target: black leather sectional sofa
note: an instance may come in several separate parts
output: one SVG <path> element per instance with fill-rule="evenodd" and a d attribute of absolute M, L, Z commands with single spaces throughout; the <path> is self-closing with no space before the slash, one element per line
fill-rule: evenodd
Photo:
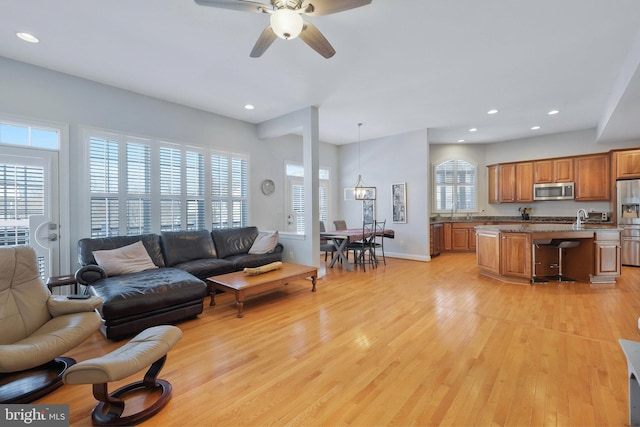
<path fill-rule="evenodd" d="M 81 267 L 76 273 L 76 278 L 80 284 L 86 285 L 88 294 L 104 298 L 100 311 L 103 321 L 101 329 L 106 338 L 117 340 L 137 333 L 151 326 L 171 323 L 198 316 L 203 310 L 203 302 L 208 293 L 204 278 L 241 270 L 247 267 L 255 267 L 282 260 L 283 247 L 279 242 L 271 253 L 259 254 L 248 254 L 249 250 L 259 233 L 257 226 L 231 229 L 165 232 L 160 235 L 152 234 L 81 239 L 78 243 L 78 256 Z M 94 251 L 116 249 L 138 242 L 142 242 L 152 261 L 159 268 L 109 277 L 104 269 L 98 265 L 93 255 Z"/>

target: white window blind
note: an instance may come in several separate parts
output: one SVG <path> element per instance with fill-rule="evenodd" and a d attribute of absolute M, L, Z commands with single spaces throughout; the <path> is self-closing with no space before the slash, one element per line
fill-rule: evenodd
<path fill-rule="evenodd" d="M 44 211 L 44 171 L 43 167 L 20 165 L 0 164 L 0 246 L 24 244 L 29 244 L 29 215 L 42 215 Z"/>
<path fill-rule="evenodd" d="M 119 145 L 117 141 L 105 139 L 91 138 L 89 142 L 90 202 L 91 232 L 91 237 L 106 237 L 120 234 L 119 225 Z"/>
<path fill-rule="evenodd" d="M 186 193 L 187 197 L 186 206 L 186 211 L 187 229 L 192 230 L 207 229 L 205 221 L 206 213 L 204 198 L 205 198 L 205 175 L 204 154 L 198 152 L 186 151 Z"/>
<path fill-rule="evenodd" d="M 161 209 L 161 231 L 165 231 L 178 230 L 182 229 L 182 213 L 181 209 L 182 203 L 182 185 L 181 181 L 182 161 L 182 155 L 181 150 L 172 148 L 160 147 L 160 189 L 161 199 L 160 203 Z"/>
<path fill-rule="evenodd" d="M 304 188 L 304 166 L 295 164 L 285 164 L 285 172 L 288 178 L 289 194 L 289 209 L 287 214 L 290 215 L 295 211 L 295 218 L 290 218 L 296 222 L 296 233 L 304 234 L 305 230 L 304 217 L 304 203 L 305 199 Z M 327 224 L 328 220 L 329 204 L 329 184 L 330 174 L 329 169 L 323 168 L 319 168 L 319 219 Z"/>
<path fill-rule="evenodd" d="M 237 154 L 221 153 L 215 153 L 211 155 L 212 219 L 212 229 L 242 227 L 248 225 L 248 161 L 246 157 Z"/>
<path fill-rule="evenodd" d="M 219 228 L 246 226 L 249 222 L 248 189 L 248 156 L 207 150 L 182 145 L 87 130 L 88 154 L 89 158 L 87 174 L 89 178 L 91 235 L 95 237 L 156 232 L 167 230 Z"/>
<path fill-rule="evenodd" d="M 291 201 L 290 201 L 292 210 L 297 214 L 294 219 L 296 223 L 296 232 L 303 234 L 305 230 L 304 213 L 304 202 L 305 198 L 304 185 L 301 180 L 292 180 L 290 188 Z"/>
<path fill-rule="evenodd" d="M 126 143 L 127 156 L 126 160 L 127 174 L 126 184 L 127 188 L 127 234 L 131 235 L 149 233 L 151 233 L 151 150 L 149 145 L 145 144 L 131 143 Z"/>
<path fill-rule="evenodd" d="M 477 189 L 476 166 L 463 160 L 450 160 L 437 164 L 434 169 L 434 204 L 436 212 L 473 212 L 477 210 Z"/>

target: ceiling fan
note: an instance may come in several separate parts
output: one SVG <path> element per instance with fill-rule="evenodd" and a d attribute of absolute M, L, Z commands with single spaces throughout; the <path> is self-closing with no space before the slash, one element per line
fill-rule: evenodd
<path fill-rule="evenodd" d="M 363 6 L 370 4 L 372 0 L 271 0 L 267 3 L 249 0 L 194 0 L 197 4 L 201 5 L 249 12 L 270 14 L 270 25 L 262 32 L 250 53 L 250 57 L 256 58 L 261 56 L 278 37 L 289 40 L 299 36 L 304 42 L 325 58 L 330 58 L 335 54 L 335 50 L 328 41 L 314 25 L 303 20 L 302 15 L 313 16 L 318 16 L 331 14 Z"/>

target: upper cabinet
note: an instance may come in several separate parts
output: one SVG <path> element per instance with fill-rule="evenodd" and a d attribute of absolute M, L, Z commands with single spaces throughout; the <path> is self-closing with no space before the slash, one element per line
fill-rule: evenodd
<path fill-rule="evenodd" d="M 636 150 L 617 151 L 613 153 L 614 159 L 616 166 L 615 174 L 617 179 L 640 178 L 640 149 Z"/>
<path fill-rule="evenodd" d="M 533 201 L 533 162 L 522 162 L 520 163 L 512 163 L 489 166 L 488 172 L 489 182 L 489 203 L 502 202 L 500 203 L 519 202 L 528 202 Z M 495 196 L 497 192 L 497 200 Z"/>
<path fill-rule="evenodd" d="M 498 167 L 498 166 L 495 165 L 488 166 L 488 203 L 498 203 L 499 201 L 498 195 L 499 193 Z"/>
<path fill-rule="evenodd" d="M 499 191 L 498 198 L 499 202 L 516 202 L 516 171 L 515 164 L 502 164 L 498 166 L 498 185 Z"/>
<path fill-rule="evenodd" d="M 570 182 L 574 181 L 574 158 L 560 158 L 558 159 L 551 159 L 541 160 L 533 162 L 533 183 L 547 183 Z"/>
<path fill-rule="evenodd" d="M 488 166 L 488 203 L 533 202 L 533 184 L 552 183 L 575 182 L 575 201 L 611 201 L 611 153 L 599 153 L 597 154 L 519 162 L 498 164 Z M 613 152 L 613 159 L 617 167 L 616 173 L 618 178 L 640 178 L 640 149 L 633 150 Z"/>
<path fill-rule="evenodd" d="M 607 201 L 611 199 L 610 158 L 609 153 L 598 154 L 575 157 L 574 163 L 575 171 L 575 199 L 581 201 Z"/>
<path fill-rule="evenodd" d="M 533 162 L 516 163 L 516 201 L 521 202 L 529 202 L 533 201 Z"/>

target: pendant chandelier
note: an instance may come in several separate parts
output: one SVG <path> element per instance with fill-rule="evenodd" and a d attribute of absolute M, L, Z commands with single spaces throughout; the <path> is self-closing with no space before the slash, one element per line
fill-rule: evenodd
<path fill-rule="evenodd" d="M 360 172 L 360 164 L 361 158 L 360 154 L 361 144 L 361 129 L 362 123 L 358 123 L 358 178 L 354 188 L 355 198 L 357 200 L 376 200 L 376 187 L 366 187 L 362 179 L 362 176 Z"/>

